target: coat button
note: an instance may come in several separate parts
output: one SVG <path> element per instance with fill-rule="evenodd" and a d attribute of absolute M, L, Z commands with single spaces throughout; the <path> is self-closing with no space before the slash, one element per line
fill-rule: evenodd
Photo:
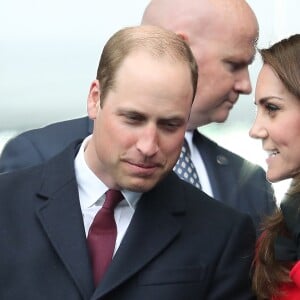
<path fill-rule="evenodd" d="M 228 163 L 229 163 L 227 158 L 223 155 L 217 155 L 217 158 L 216 159 L 218 164 L 223 165 L 228 165 Z"/>

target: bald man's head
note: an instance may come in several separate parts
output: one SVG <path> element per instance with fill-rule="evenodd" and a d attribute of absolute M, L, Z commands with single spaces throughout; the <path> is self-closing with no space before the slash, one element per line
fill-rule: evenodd
<path fill-rule="evenodd" d="M 237 21 L 242 21 L 241 17 L 247 15 L 258 28 L 257 20 L 250 6 L 243 0 L 161 0 L 151 0 L 145 10 L 142 19 L 142 24 L 153 25 L 160 26 L 173 31 L 180 31 L 184 30 L 190 32 L 192 28 L 196 29 L 200 33 L 204 34 L 206 33 L 211 34 L 210 29 L 214 27 L 217 23 L 226 22 L 233 18 Z"/>
<path fill-rule="evenodd" d="M 142 20 L 142 24 L 156 25 L 174 31 L 188 42 L 196 58 L 199 69 L 199 78 L 197 94 L 194 102 L 189 125 L 190 129 L 213 122 L 224 122 L 227 118 L 231 109 L 238 99 L 239 94 L 250 94 L 251 88 L 248 71 L 248 65 L 253 61 L 258 35 L 258 25 L 256 17 L 249 5 L 243 0 L 151 0 L 145 11 Z"/>

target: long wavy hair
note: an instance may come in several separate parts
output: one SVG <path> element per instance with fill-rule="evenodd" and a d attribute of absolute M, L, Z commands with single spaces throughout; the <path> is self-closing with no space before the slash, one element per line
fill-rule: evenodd
<path fill-rule="evenodd" d="M 266 218 L 262 225 L 262 234 L 257 242 L 256 254 L 253 265 L 253 288 L 256 293 L 259 300 L 265 300 L 269 299 L 280 294 L 280 284 L 290 282 L 289 273 L 291 266 L 294 262 L 288 262 L 276 261 L 274 250 L 274 242 L 277 236 L 281 235 L 291 237 L 286 225 L 281 210 L 277 209 L 270 217 Z M 269 48 L 259 50 L 264 64 L 271 66 L 289 92 L 296 96 L 300 100 L 300 34 L 296 34 L 275 44 Z M 300 192 L 300 175 L 294 177 L 288 190 L 285 196 L 285 201 L 289 201 L 289 198 Z M 300 208 L 300 198 L 298 207 Z"/>

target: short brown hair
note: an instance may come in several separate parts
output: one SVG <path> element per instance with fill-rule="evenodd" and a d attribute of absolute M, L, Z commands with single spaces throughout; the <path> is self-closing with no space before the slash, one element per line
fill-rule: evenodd
<path fill-rule="evenodd" d="M 100 83 L 101 87 L 101 94 L 102 104 L 109 90 L 114 88 L 116 73 L 120 67 L 125 58 L 135 50 L 145 50 L 156 58 L 167 57 L 171 59 L 175 62 L 180 62 L 187 63 L 190 69 L 191 77 L 191 81 L 193 89 L 193 99 L 197 90 L 198 71 L 197 64 L 190 48 L 185 41 L 173 32 L 161 28 L 156 26 L 152 26 L 140 25 L 141 26 L 129 27 L 120 30 L 113 35 L 108 41 L 104 47 L 100 60 L 97 72 L 97 79 Z"/>

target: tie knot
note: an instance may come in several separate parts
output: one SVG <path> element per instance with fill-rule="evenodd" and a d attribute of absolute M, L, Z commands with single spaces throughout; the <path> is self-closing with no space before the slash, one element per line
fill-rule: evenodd
<path fill-rule="evenodd" d="M 185 138 L 184 141 L 179 158 L 175 166 L 174 165 L 174 170 L 180 178 L 190 183 L 200 189 L 201 189 L 201 186 L 199 178 L 195 167 L 192 161 L 191 157 L 190 148 Z"/>
<path fill-rule="evenodd" d="M 123 197 L 122 193 L 118 190 L 109 189 L 106 193 L 106 197 L 103 206 L 105 208 L 113 211 L 118 204 L 123 198 Z"/>

